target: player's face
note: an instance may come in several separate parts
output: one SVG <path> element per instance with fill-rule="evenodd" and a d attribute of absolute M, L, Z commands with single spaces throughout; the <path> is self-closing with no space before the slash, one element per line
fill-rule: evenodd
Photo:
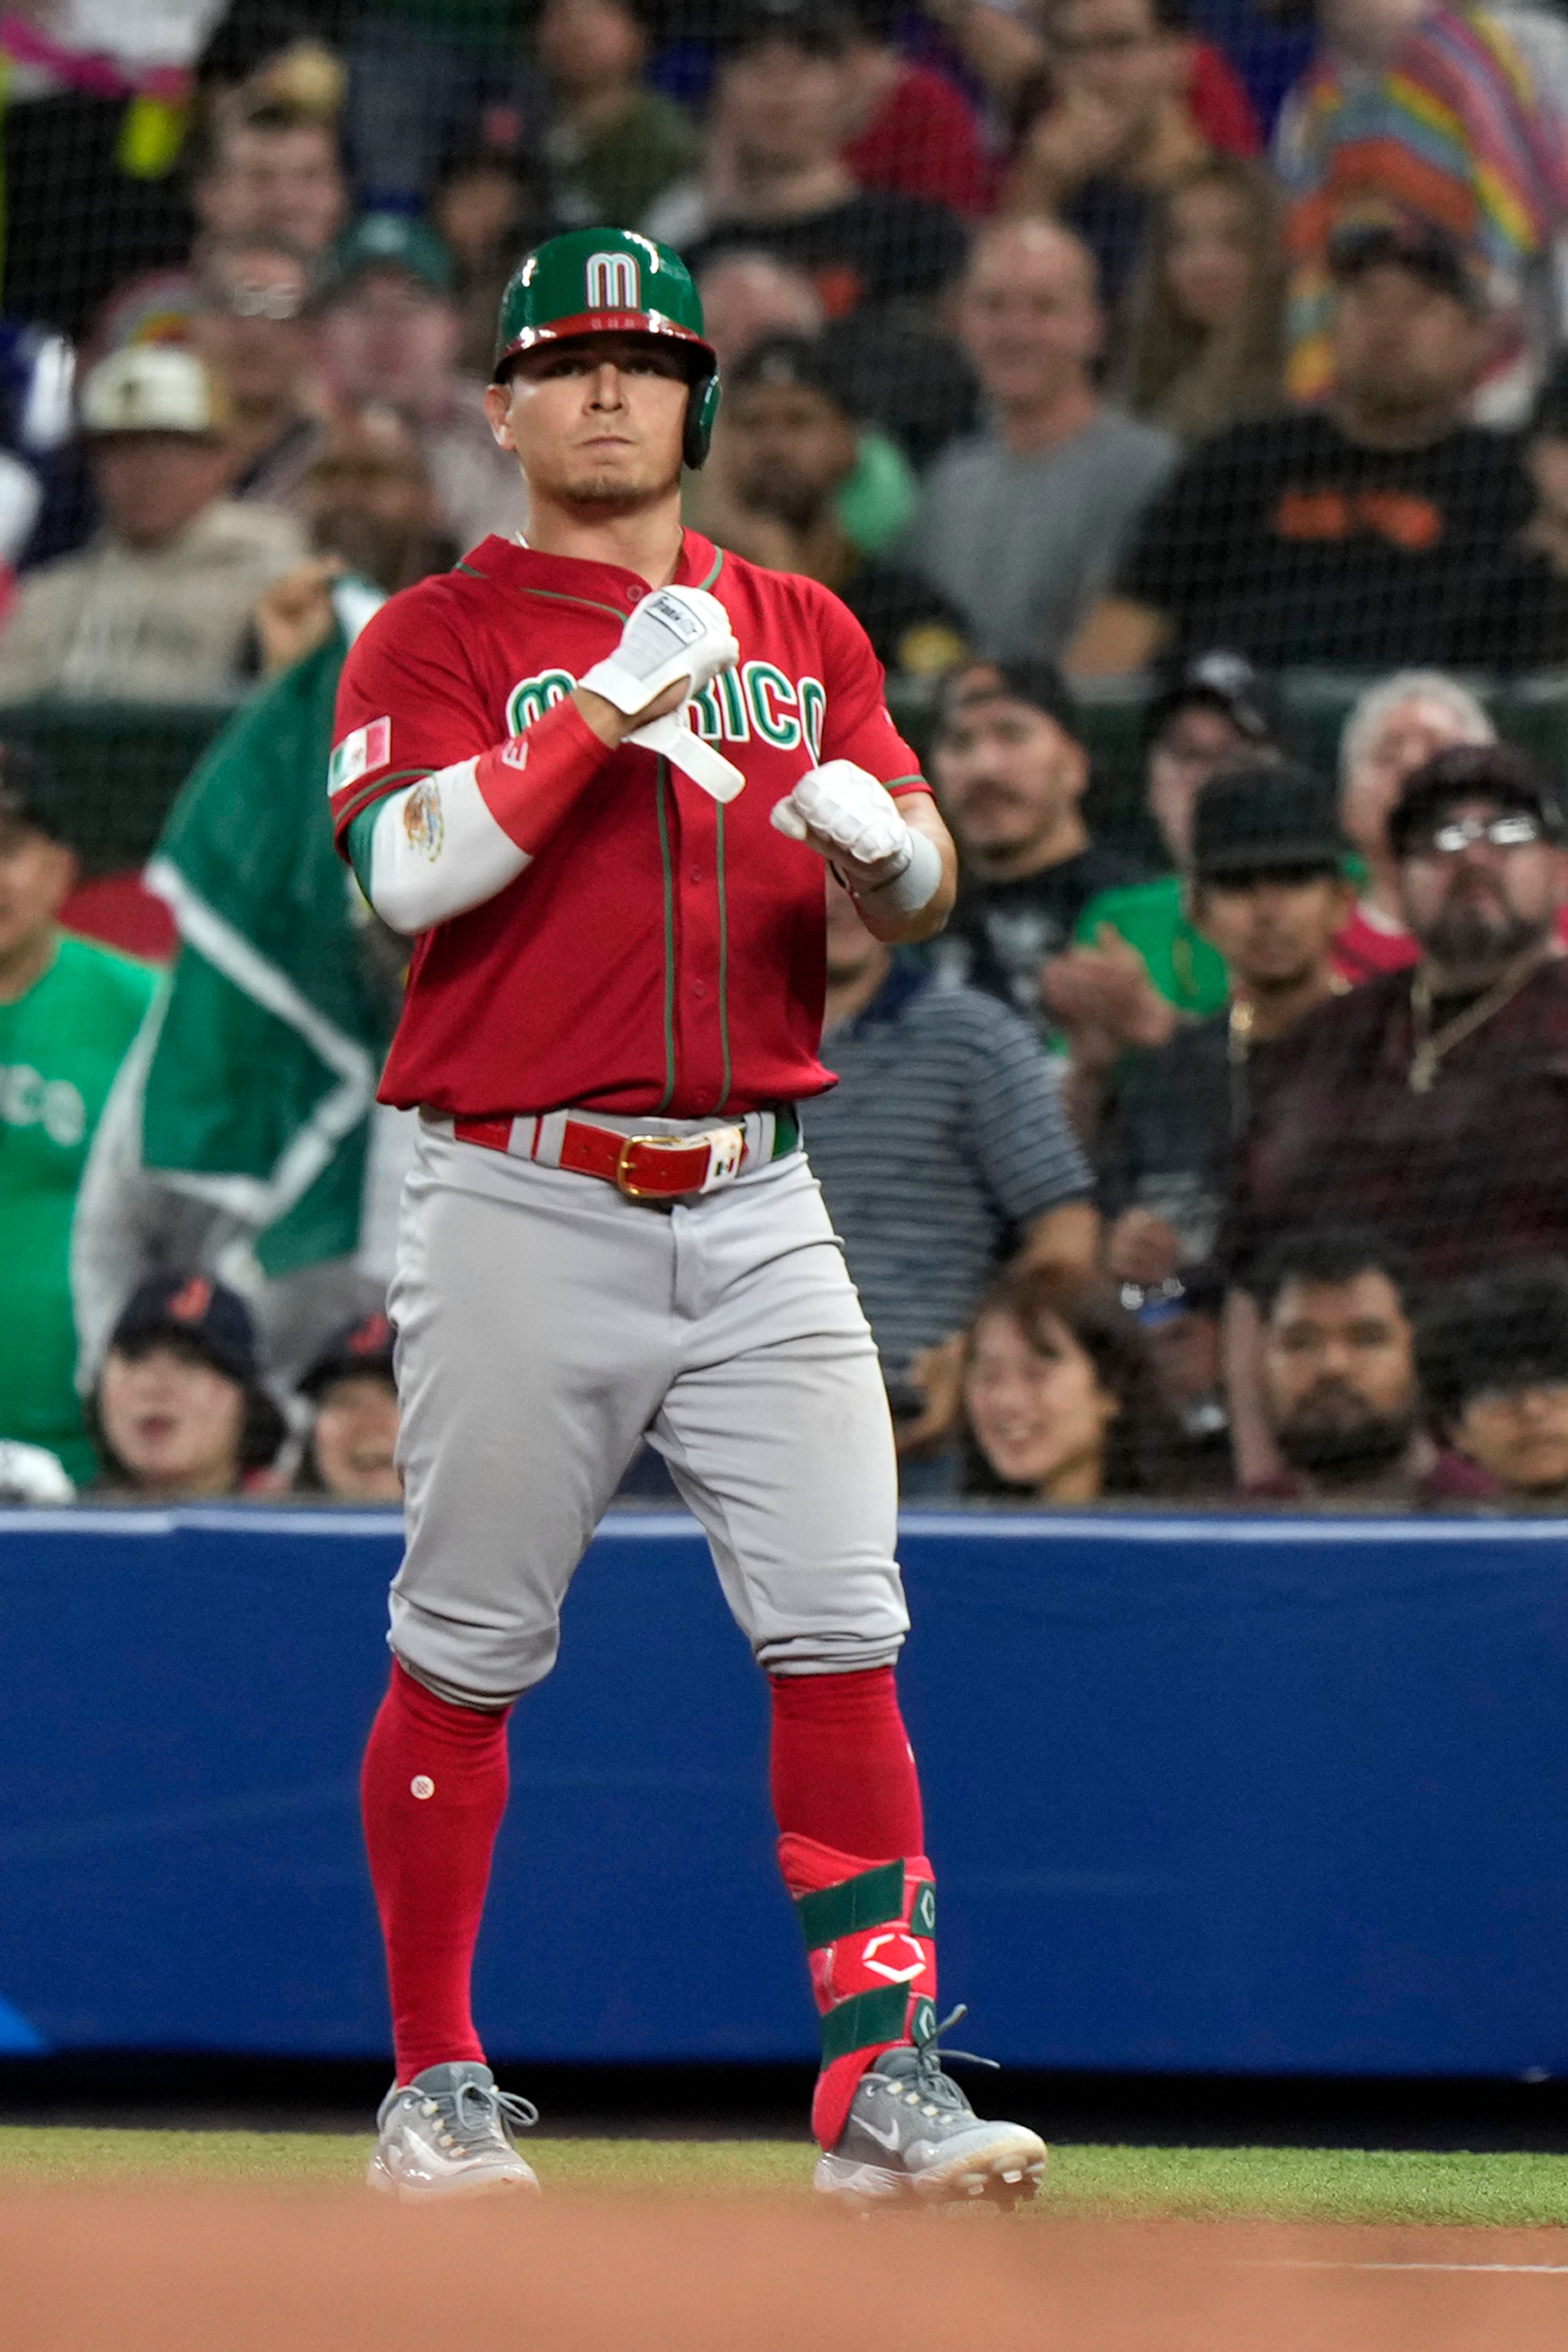
<path fill-rule="evenodd" d="M 1091 1360 L 1064 1326 L 1049 1317 L 1039 1333 L 1030 1336 L 1010 1313 L 982 1315 L 972 1336 L 965 1374 L 964 1402 L 974 1437 L 994 1472 L 1012 1485 L 1032 1486 L 1047 1495 L 1074 1473 L 1094 1472 L 1103 1458 L 1109 1430 L 1119 1411 L 1117 1400 L 1100 1386 Z"/>
<path fill-rule="evenodd" d="M 367 1376 L 336 1380 L 321 1394 L 312 1432 L 316 1464 L 328 1492 L 341 1498 L 364 1502 L 400 1501 L 403 1486 L 393 1459 L 400 1423 L 396 1396 L 383 1379 Z"/>
<path fill-rule="evenodd" d="M 30 826 L 0 820 L 0 976 L 6 962 L 26 958 L 50 929 L 76 878 L 76 862 L 70 851 Z"/>
<path fill-rule="evenodd" d="M 240 1387 L 213 1366 L 173 1346 L 157 1345 L 131 1356 L 111 1349 L 105 1360 L 99 1391 L 99 1417 L 109 1445 L 140 1488 L 163 1494 L 220 1494 L 233 1491 L 237 1483 L 246 1398 Z"/>
<path fill-rule="evenodd" d="M 1543 1381 L 1530 1386 L 1483 1391 L 1468 1399 L 1453 1433 L 1462 1451 L 1506 1488 L 1520 1495 L 1546 1496 L 1568 1487 L 1568 1382 Z"/>
<path fill-rule="evenodd" d="M 543 345 L 521 356 L 506 385 L 489 387 L 486 406 L 497 441 L 516 453 L 531 488 L 564 505 L 591 509 L 626 509 L 663 498 L 679 485 L 689 393 L 688 361 L 679 347 L 637 335 L 595 335 L 559 345 Z"/>
<path fill-rule="evenodd" d="M 1336 876 L 1264 873 L 1232 883 L 1205 882 L 1194 908 L 1198 927 L 1224 958 L 1234 977 L 1245 986 L 1277 991 L 1305 985 L 1326 971 L 1334 935 L 1350 911 L 1352 895 Z"/>
<path fill-rule="evenodd" d="M 1019 856 L 1037 839 L 1045 842 L 1077 804 L 1088 784 L 1089 762 L 1083 750 L 1047 712 L 1006 696 L 990 696 L 969 702 L 959 700 L 951 710 L 933 751 L 933 772 L 945 813 L 963 847 L 984 856 Z"/>

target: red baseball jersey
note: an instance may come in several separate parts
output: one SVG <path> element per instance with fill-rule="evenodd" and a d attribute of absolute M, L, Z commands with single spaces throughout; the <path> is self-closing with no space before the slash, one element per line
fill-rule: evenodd
<path fill-rule="evenodd" d="M 851 759 L 900 793 L 928 789 L 885 709 L 883 674 L 863 631 L 836 596 L 811 580 L 759 570 L 688 531 L 675 581 L 711 591 L 726 605 L 740 661 L 693 701 L 693 724 L 746 774 L 745 790 L 724 806 L 653 752 L 624 744 L 602 766 L 521 876 L 489 900 L 419 935 L 380 1095 L 384 1102 L 464 1116 L 539 1113 L 572 1106 L 687 1117 L 740 1113 L 819 1092 L 832 1081 L 818 1058 L 825 981 L 824 868 L 818 855 L 772 827 L 770 811 L 818 761 Z M 369 623 L 347 657 L 340 688 L 330 785 L 339 851 L 354 819 L 387 794 L 536 727 L 584 729 L 575 709 L 547 717 L 588 668 L 616 648 L 627 613 L 648 590 L 642 577 L 610 564 L 546 556 L 492 535 L 453 570 L 397 594 Z"/>

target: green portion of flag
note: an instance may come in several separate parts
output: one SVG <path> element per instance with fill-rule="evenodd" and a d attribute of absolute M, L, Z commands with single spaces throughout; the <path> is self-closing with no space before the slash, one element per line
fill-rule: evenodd
<path fill-rule="evenodd" d="M 150 886 L 171 904 L 183 940 L 146 1084 L 142 1123 L 142 1161 L 148 1172 L 226 1207 L 257 1234 L 256 1256 L 271 1277 L 354 1251 L 358 1242 L 369 1112 L 390 1026 L 391 1010 L 363 947 L 368 911 L 332 845 L 326 787 L 336 689 L 347 644 L 341 628 L 320 650 L 258 691 L 217 738 L 182 792 L 147 873 Z"/>

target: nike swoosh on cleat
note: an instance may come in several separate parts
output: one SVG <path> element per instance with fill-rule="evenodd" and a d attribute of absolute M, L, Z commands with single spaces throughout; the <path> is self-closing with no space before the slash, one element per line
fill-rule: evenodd
<path fill-rule="evenodd" d="M 896 2151 L 900 2143 L 900 2134 L 897 2123 L 887 2132 L 878 2128 L 865 2117 L 858 2118 L 860 2128 L 889 2151 Z"/>

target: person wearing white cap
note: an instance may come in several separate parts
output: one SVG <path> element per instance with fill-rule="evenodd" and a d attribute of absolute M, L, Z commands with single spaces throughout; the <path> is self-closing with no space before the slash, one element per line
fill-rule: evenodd
<path fill-rule="evenodd" d="M 289 515 L 235 502 L 224 495 L 231 469 L 226 395 L 199 361 L 184 350 L 144 344 L 116 352 L 90 371 L 81 390 L 81 420 L 104 520 L 101 530 L 87 547 L 25 576 L 12 616 L 0 637 L 0 704 L 46 695 L 174 703 L 226 698 L 238 683 L 238 660 L 252 611 L 261 593 L 308 552 L 299 524 Z"/>

